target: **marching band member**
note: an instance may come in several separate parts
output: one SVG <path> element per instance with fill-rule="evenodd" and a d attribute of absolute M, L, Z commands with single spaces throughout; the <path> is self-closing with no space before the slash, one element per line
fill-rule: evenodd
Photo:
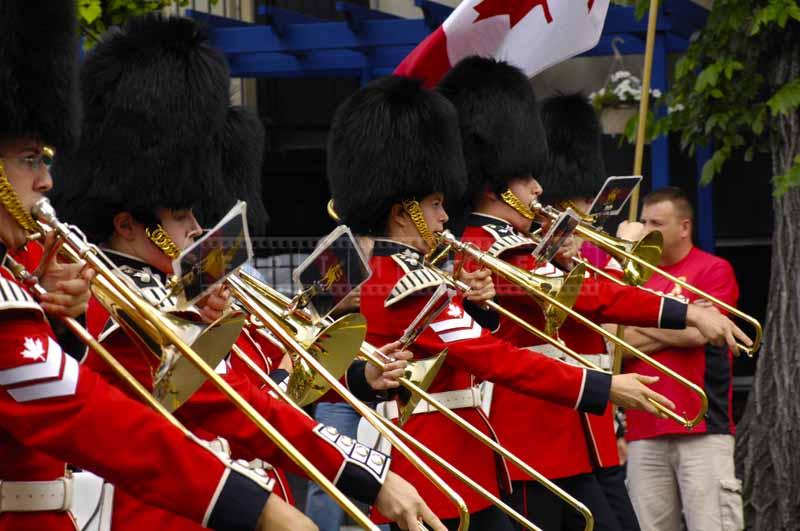
<path fill-rule="evenodd" d="M 84 101 L 91 112 L 86 114 L 83 125 L 84 134 L 78 150 L 59 164 L 59 178 L 66 176 L 69 187 L 59 196 L 67 218 L 77 223 L 92 241 L 104 244 L 108 256 L 150 302 L 164 310 L 175 307 L 175 299 L 167 296 L 166 280 L 172 273 L 172 260 L 202 233 L 191 208 L 212 194 L 226 195 L 224 178 L 235 162 L 243 172 L 258 166 L 249 160 L 234 160 L 221 147 L 251 140 L 234 131 L 237 143 L 221 139 L 224 129 L 243 124 L 242 110 L 228 109 L 229 73 L 222 54 L 210 47 L 206 35 L 193 20 L 150 15 L 129 20 L 121 30 L 109 32 L 85 59 L 81 75 Z M 231 385 L 344 493 L 388 512 L 403 528 L 414 527 L 422 519 L 438 530 L 441 525 L 410 484 L 389 470 L 390 458 L 312 420 L 271 396 L 225 361 L 217 369 Z M 235 458 L 258 459 L 300 474 L 299 468 L 217 389 L 207 382 L 174 413 L 194 432 L 225 437 Z M 109 316 L 97 299 L 91 299 L 87 315 L 87 327 L 146 386 L 152 389 L 159 360 L 143 343 L 131 339 Z M 142 529 L 146 526 L 164 526 L 164 514 L 122 494 L 114 503 L 114 519 L 118 528 Z M 210 323 L 222 314 L 229 301 L 224 289 L 212 293 L 195 311 L 196 317 Z M 257 346 L 246 332 L 235 342 L 249 355 L 257 358 Z M 85 363 L 98 369 L 111 381 L 115 380 L 90 353 Z M 193 524 L 173 519 L 171 529 L 193 529 Z"/>
<path fill-rule="evenodd" d="M 564 275 L 550 263 L 538 266 L 532 252 L 535 243 L 527 236 L 534 216 L 529 207 L 543 191 L 535 177 L 547 171 L 547 143 L 530 81 L 519 69 L 497 60 L 473 57 L 461 61 L 440 82 L 438 90 L 452 102 L 458 113 L 468 177 L 472 212 L 462 239 L 516 266 L 542 275 L 558 277 Z M 501 381 L 489 377 L 491 398 L 490 417 L 501 443 L 586 504 L 595 516 L 597 529 L 619 529 L 613 514 L 593 474 L 579 413 L 568 407 L 558 407 L 537 397 L 527 395 Z M 674 328 L 682 328 L 689 324 L 702 327 L 704 334 L 718 342 L 738 328 L 719 314 L 636 288 L 621 287 L 605 280 L 585 279 L 575 306 L 575 310 L 597 321 Z M 584 523 L 572 523 L 566 507 L 540 485 L 512 466 L 510 471 L 515 491 L 510 500 L 515 508 L 545 530 L 574 529 Z M 544 329 L 544 315 L 531 297 L 517 286 L 496 275 L 493 279 L 499 303 L 535 326 Z M 565 358 L 560 350 L 548 346 L 504 317 L 482 315 L 493 322 L 493 336 L 521 348 L 535 348 L 556 359 Z M 580 352 L 585 350 L 582 338 L 586 335 L 580 324 L 568 321 L 561 329 L 561 337 Z M 652 384 L 659 378 L 634 375 L 641 384 Z M 466 271 L 476 271 L 479 266 L 469 259 L 463 265 Z M 641 409 L 660 416 L 654 405 L 645 403 Z M 601 414 L 605 407 L 591 412 Z"/>
<path fill-rule="evenodd" d="M 605 166 L 602 153 L 602 129 L 594 109 L 581 94 L 556 95 L 541 102 L 541 117 L 547 139 L 549 154 L 547 169 L 540 174 L 539 181 L 543 188 L 542 201 L 563 209 L 569 206 L 583 215 L 588 211 L 592 199 L 600 190 L 606 179 Z M 604 494 L 618 529 L 625 531 L 639 531 L 639 525 L 625 485 L 625 470 L 620 463 L 613 408 L 609 406 L 602 416 L 583 415 L 582 421 L 594 475 Z M 588 330 L 579 331 L 570 323 L 561 335 L 568 345 L 579 352 L 585 354 L 605 368 L 612 368 L 612 356 L 606 352 L 605 340 L 599 335 Z M 575 248 L 583 249 L 579 241 L 576 236 Z"/>
<path fill-rule="evenodd" d="M 81 366 L 60 347 L 44 314 L 45 306 L 37 303 L 7 268 L 8 253 L 25 245 L 27 233 L 37 228 L 30 214 L 32 206 L 53 186 L 48 168 L 55 148 L 68 150 L 76 139 L 75 120 L 78 109 L 73 76 L 77 51 L 75 2 L 71 0 L 22 0 L 5 2 L 0 9 L 0 193 L 0 336 L 4 346 L 0 355 L 0 524 L 1 531 L 75 530 L 70 508 L 73 485 L 64 460 L 104 475 L 143 501 L 184 516 L 198 527 L 226 530 L 309 529 L 305 518 L 246 475 L 232 469 L 209 450 L 189 440 L 162 417 L 112 387 L 90 369 Z M 65 298 L 45 297 L 48 310 L 58 311 Z"/>
<path fill-rule="evenodd" d="M 423 256 L 435 247 L 434 233 L 443 229 L 448 217 L 444 209 L 445 194 L 457 197 L 464 189 L 466 176 L 456 114 L 452 105 L 441 95 L 423 88 L 420 83 L 400 76 L 374 80 L 346 100 L 335 113 L 328 144 L 328 175 L 335 207 L 342 221 L 358 234 L 371 236 L 375 241 L 371 262 L 372 276 L 361 288 L 361 310 L 368 319 L 368 341 L 378 344 L 399 338 L 442 281 L 423 262 Z M 479 379 L 496 380 L 524 393 L 584 411 L 602 412 L 609 398 L 632 407 L 642 407 L 649 396 L 669 406 L 669 401 L 643 387 L 636 375 L 615 376 L 570 366 L 495 338 L 465 312 L 461 296 L 451 299 L 446 310 L 415 339 L 416 357 L 427 357 L 448 349 L 446 361 L 429 390 L 483 433 L 493 437 L 492 427 L 482 413 L 476 384 Z M 495 459 L 493 452 L 423 403 L 405 425 L 405 430 L 495 495 L 508 478 L 503 461 Z M 484 499 L 457 481 L 450 484 L 468 504 L 471 514 L 471 529 L 510 530 L 508 518 Z M 451 530 L 459 524 L 454 509 L 440 493 L 421 481 L 422 476 L 398 455 L 394 462 L 394 470 L 414 483 L 439 517 Z M 389 417 L 397 418 L 397 405 L 393 402 L 388 405 Z M 450 476 L 432 463 L 431 467 L 446 479 Z"/>

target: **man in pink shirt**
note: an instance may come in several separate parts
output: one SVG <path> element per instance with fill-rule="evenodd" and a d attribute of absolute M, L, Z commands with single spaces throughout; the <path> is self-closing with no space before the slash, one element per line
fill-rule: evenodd
<path fill-rule="evenodd" d="M 741 482 L 735 477 L 733 456 L 735 427 L 732 416 L 733 355 L 727 347 L 716 347 L 707 343 L 697 329 L 669 330 L 630 327 L 624 332 L 627 340 L 704 389 L 709 399 L 709 409 L 704 419 L 690 432 L 673 421 L 634 411 L 627 412 L 628 474 L 630 495 L 643 531 L 680 531 L 684 520 L 688 531 L 727 531 L 743 529 Z M 739 293 L 734 273 L 728 261 L 698 249 L 692 242 L 693 209 L 685 193 L 676 187 L 665 187 L 644 197 L 641 224 L 623 224 L 619 230 L 627 238 L 636 237 L 636 232 L 660 231 L 665 236 L 660 268 L 731 305 L 736 305 Z M 678 412 L 692 414 L 699 409 L 699 398 L 671 378 L 662 378 L 652 388 L 673 400 Z M 647 288 L 694 303 L 709 304 L 656 273 L 646 284 Z M 624 371 L 656 375 L 651 367 L 635 358 L 625 360 Z"/>

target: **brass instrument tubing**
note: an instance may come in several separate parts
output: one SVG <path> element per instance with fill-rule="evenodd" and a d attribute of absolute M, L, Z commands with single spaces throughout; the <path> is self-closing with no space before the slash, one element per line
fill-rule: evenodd
<path fill-rule="evenodd" d="M 543 531 L 530 522 L 512 508 L 506 504 L 438 455 L 394 424 L 377 414 L 378 418 L 385 428 L 394 432 L 417 450 L 425 455 L 475 491 L 505 512 L 526 528 L 535 531 Z M 295 404 L 275 382 L 237 346 L 234 345 L 234 354 L 246 363 L 248 367 L 252 370 L 284 401 L 310 418 L 304 410 Z"/>
<path fill-rule="evenodd" d="M 448 419 L 456 424 L 475 438 L 512 463 L 568 504 L 581 513 L 585 520 L 585 526 L 584 531 L 592 531 L 594 527 L 594 519 L 590 510 L 581 502 L 570 495 L 490 437 L 480 431 L 454 412 L 442 404 L 421 388 L 404 377 L 399 379 L 400 383 L 410 391 L 416 394 L 431 405 Z M 361 353 L 367 361 L 380 367 L 382 363 L 374 353 L 377 349 L 373 346 L 363 343 Z"/>
<path fill-rule="evenodd" d="M 47 224 L 97 272 L 99 278 L 103 279 L 115 289 L 124 299 L 130 305 L 183 355 L 268 437 L 303 470 L 361 526 L 365 529 L 378 531 L 378 527 L 374 524 L 301 453 L 250 404 L 246 401 L 176 334 L 168 327 L 163 325 L 158 311 L 132 291 L 125 283 L 103 264 L 98 256 L 101 252 L 96 247 L 79 238 L 70 228 L 55 217 L 55 212 L 46 200 L 41 200 L 37 203 L 38 217 L 44 217 Z"/>
<path fill-rule="evenodd" d="M 507 459 L 540 483 L 566 503 L 570 505 L 584 517 L 586 523 L 584 531 L 592 531 L 594 527 L 594 519 L 592 514 L 586 506 L 563 490 L 491 438 L 484 434 L 408 379 L 403 377 L 398 380 L 405 388 L 421 397 L 430 404 L 452 422 L 498 454 Z M 361 350 L 361 355 L 370 363 L 382 368 L 383 364 L 380 358 L 384 356 L 376 347 L 364 341 Z M 270 287 L 263 284 L 253 277 L 245 273 L 239 273 L 245 282 L 259 285 L 263 289 L 269 291 L 268 296 L 278 300 L 283 306 L 288 305 L 288 299 Z M 511 513 L 506 513 L 518 520 Z M 298 315 L 305 316 L 305 312 Z M 502 506 L 497 507 L 503 510 Z"/>
<path fill-rule="evenodd" d="M 363 417 L 418 469 L 444 494 L 456 505 L 460 514 L 459 531 L 467 531 L 469 527 L 470 512 L 463 499 L 417 456 L 393 433 L 383 429 L 376 413 L 359 400 L 335 378 L 331 376 L 318 360 L 308 353 L 304 347 L 276 321 L 275 317 L 271 315 L 251 297 L 252 291 L 240 278 L 233 275 L 228 278 L 227 283 L 231 290 L 232 295 L 254 315 L 281 341 L 303 358 L 319 375 Z"/>
<path fill-rule="evenodd" d="M 656 266 L 652 265 L 632 254 L 622 249 L 615 249 L 619 254 L 628 259 L 639 263 L 646 268 L 680 286 L 726 310 L 737 317 L 749 323 L 755 329 L 756 335 L 753 341 L 753 346 L 749 348 L 741 344 L 737 344 L 739 350 L 744 351 L 748 356 L 752 356 L 758 349 L 761 343 L 763 331 L 761 325 L 756 319 L 706 292 L 699 289 Z M 586 228 L 579 225 L 575 230 L 581 237 L 594 243 L 598 241 L 592 230 Z"/>
<path fill-rule="evenodd" d="M 534 295 L 541 298 L 560 309 L 585 326 L 625 349 L 633 355 L 657 370 L 671 377 L 690 390 L 700 398 L 701 406 L 696 416 L 692 419 L 685 418 L 651 399 L 648 399 L 658 410 L 688 429 L 692 428 L 703 419 L 708 408 L 708 400 L 706 395 L 700 387 L 628 343 L 557 300 L 540 290 L 533 290 Z M 447 242 L 452 244 L 457 251 L 465 253 L 478 262 L 485 265 L 498 274 L 507 278 L 521 287 L 525 285 L 525 279 L 516 277 L 516 267 L 495 258 L 509 268 L 492 267 L 498 264 L 492 264 L 489 256 L 473 245 L 458 241 L 451 235 L 447 235 Z M 524 269 L 519 271 L 524 274 Z"/>

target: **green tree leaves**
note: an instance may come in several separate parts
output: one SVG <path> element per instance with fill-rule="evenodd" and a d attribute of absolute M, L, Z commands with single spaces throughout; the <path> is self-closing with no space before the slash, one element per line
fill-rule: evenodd
<path fill-rule="evenodd" d="M 672 86 L 663 101 L 670 112 L 657 118 L 654 125 L 648 125 L 648 136 L 670 133 L 680 134 L 682 148 L 692 154 L 698 145 L 714 145 L 716 152 L 702 170 L 702 182 L 708 182 L 720 173 L 726 162 L 735 153 L 742 152 L 746 159 L 751 159 L 756 152 L 768 150 L 771 142 L 781 142 L 776 118 L 800 110 L 800 79 L 792 79 L 778 87 L 770 85 L 769 74 L 781 52 L 781 38 L 788 24 L 797 24 L 800 20 L 800 0 L 715 0 L 705 27 L 693 35 L 688 50 L 676 61 Z M 787 174 L 773 178 L 776 193 L 782 193 L 790 187 L 800 185 L 800 160 L 796 159 Z M 637 0 L 637 13 L 646 13 L 650 0 Z"/>
<path fill-rule="evenodd" d="M 76 0 L 78 7 L 78 16 L 81 32 L 84 37 L 84 48 L 91 48 L 109 27 L 122 24 L 130 17 L 154 11 L 160 10 L 175 4 L 175 0 Z M 182 7 L 189 5 L 189 0 L 178 0 L 177 4 Z M 215 5 L 219 0 L 210 0 L 210 5 Z"/>

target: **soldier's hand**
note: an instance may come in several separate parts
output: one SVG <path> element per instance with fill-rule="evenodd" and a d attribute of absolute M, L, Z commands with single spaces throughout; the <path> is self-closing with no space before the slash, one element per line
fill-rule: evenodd
<path fill-rule="evenodd" d="M 446 527 L 442 523 L 431 511 L 411 484 L 393 472 L 389 472 L 376 500 L 375 506 L 382 514 L 394 522 L 402 529 L 416 531 L 420 528 L 418 522 L 423 521 L 433 531 L 446 531 Z"/>
<path fill-rule="evenodd" d="M 472 272 L 467 272 L 462 269 L 459 273 L 458 279 L 467 284 L 470 289 L 466 293 L 465 298 L 470 301 L 479 306 L 488 301 L 494 298 L 496 294 L 492 277 L 492 272 L 488 269 L 483 268 Z"/>
<path fill-rule="evenodd" d="M 675 409 L 674 403 L 664 396 L 650 389 L 646 384 L 653 384 L 660 379 L 656 376 L 647 376 L 634 373 L 620 374 L 612 376 L 612 381 L 610 393 L 610 401 L 625 409 L 634 409 L 646 411 L 662 418 L 668 418 L 664 413 L 659 411 L 649 399 L 653 400 L 670 409 Z"/>
<path fill-rule="evenodd" d="M 401 350 L 401 341 L 395 341 L 395 342 L 385 345 L 380 349 L 385 356 L 393 361 L 386 362 L 385 367 L 381 369 L 371 363 L 367 363 L 365 367 L 365 375 L 368 383 L 376 392 L 399 387 L 399 380 L 404 374 L 407 363 L 413 356 L 412 352 L 405 350 Z"/>
<path fill-rule="evenodd" d="M 51 232 L 47 236 L 44 243 L 46 259 L 33 273 L 47 292 L 42 298 L 41 305 L 45 312 L 50 314 L 75 318 L 85 313 L 90 296 L 89 284 L 94 275 L 94 271 L 90 269 L 84 269 L 86 263 L 62 263 L 57 260 L 57 253 L 52 252 L 55 244 L 55 234 Z"/>
<path fill-rule="evenodd" d="M 716 307 L 709 306 L 705 300 L 703 304 L 688 304 L 686 320 L 688 326 L 696 327 L 709 343 L 715 346 L 727 345 L 735 354 L 737 351 L 737 339 L 747 346 L 752 346 L 752 341 L 743 331 L 726 316 L 721 314 Z"/>
<path fill-rule="evenodd" d="M 629 241 L 639 241 L 645 234 L 644 224 L 638 222 L 622 221 L 618 227 L 617 232 L 617 237 Z"/>
<path fill-rule="evenodd" d="M 555 260 L 563 267 L 569 270 L 571 270 L 575 265 L 572 259 L 578 256 L 582 242 L 579 238 L 571 235 L 563 240 L 561 246 L 555 256 Z"/>
<path fill-rule="evenodd" d="M 231 304 L 231 295 L 230 291 L 227 287 L 220 285 L 213 289 L 205 298 L 198 302 L 197 306 L 205 323 L 211 323 L 220 318 Z"/>
<path fill-rule="evenodd" d="M 262 512 L 257 525 L 256 531 L 318 531 L 318 527 L 306 516 L 297 509 L 275 495 L 270 495 Z"/>

